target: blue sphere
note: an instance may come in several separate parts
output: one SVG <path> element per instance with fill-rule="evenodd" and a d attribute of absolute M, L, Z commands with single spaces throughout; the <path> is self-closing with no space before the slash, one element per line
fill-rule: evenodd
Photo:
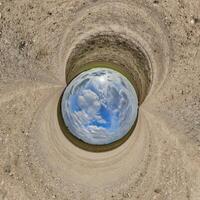
<path fill-rule="evenodd" d="M 74 136 L 87 143 L 95 145 L 102 145 L 109 144 L 120 139 L 127 134 L 133 125 L 137 117 L 138 107 L 138 102 L 137 95 L 134 88 L 127 78 L 118 72 L 111 69 L 103 68 L 95 68 L 79 74 L 76 78 L 75 77 L 66 88 L 64 92 L 61 104 L 62 115 L 65 123 L 69 130 Z"/>

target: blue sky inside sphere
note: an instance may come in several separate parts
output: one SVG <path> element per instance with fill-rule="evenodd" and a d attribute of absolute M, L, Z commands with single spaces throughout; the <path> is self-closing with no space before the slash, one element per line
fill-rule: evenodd
<path fill-rule="evenodd" d="M 95 145 L 102 145 L 109 144 L 118 140 L 127 134 L 133 125 L 137 117 L 138 107 L 138 100 L 136 92 L 134 88 L 127 78 L 118 72 L 111 69 L 101 68 L 95 68 L 79 74 L 76 78 L 75 77 L 66 88 L 62 97 L 61 108 L 62 114 L 65 124 L 73 135 L 84 142 Z"/>

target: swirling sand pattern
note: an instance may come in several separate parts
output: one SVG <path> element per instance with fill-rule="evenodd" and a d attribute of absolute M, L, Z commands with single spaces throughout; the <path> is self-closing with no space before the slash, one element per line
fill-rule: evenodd
<path fill-rule="evenodd" d="M 0 121 L 0 199 L 19 200 L 35 199 L 84 200 L 119 200 L 123 199 L 162 200 L 200 200 L 200 171 L 199 140 L 200 102 L 199 98 L 200 90 L 199 45 L 200 25 L 198 20 L 200 4 L 198 0 L 182 1 L 169 0 L 163 1 L 139 0 L 64 0 L 27 1 L 23 0 L 1 0 L 0 13 Z M 91 152 L 80 148 L 67 139 L 61 130 L 58 120 L 57 111 L 59 99 L 67 83 L 71 81 L 76 75 L 85 69 L 80 67 L 94 61 L 112 63 L 120 66 L 119 71 L 125 73 L 136 87 L 140 108 L 137 124 L 134 131 L 126 141 L 117 148 L 104 152 Z"/>

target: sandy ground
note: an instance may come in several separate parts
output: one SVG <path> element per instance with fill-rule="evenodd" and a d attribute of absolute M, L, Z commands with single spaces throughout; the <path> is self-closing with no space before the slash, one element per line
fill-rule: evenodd
<path fill-rule="evenodd" d="M 43 200 L 48 199 L 71 200 L 120 200 L 124 199 L 157 200 L 200 200 L 200 30 L 200 0 L 194 0 L 43 0 L 0 0 L 0 170 L 0 200 Z M 60 96 L 66 84 L 65 70 L 73 66 L 80 66 L 88 60 L 93 61 L 97 58 L 115 61 L 119 64 L 132 65 L 142 67 L 134 71 L 139 74 L 133 79 L 142 87 L 140 94 L 141 103 L 137 125 L 133 133 L 127 141 L 117 148 L 106 152 L 90 152 L 77 147 L 66 138 L 60 129 L 57 117 L 57 108 Z M 133 47 L 133 43 L 138 43 L 147 54 L 151 64 L 151 71 L 142 58 L 140 53 L 137 57 Z M 117 41 L 116 38 L 125 38 Z M 152 75 L 147 74 L 149 69 Z"/>

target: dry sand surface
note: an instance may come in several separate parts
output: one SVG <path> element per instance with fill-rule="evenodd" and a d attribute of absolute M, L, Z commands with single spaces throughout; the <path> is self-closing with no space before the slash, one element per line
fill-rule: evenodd
<path fill-rule="evenodd" d="M 200 200 L 200 0 L 0 0 L 0 200 L 44 200 L 49 199 L 70 200 Z M 116 64 L 129 75 L 136 87 L 140 102 L 139 116 L 135 129 L 129 138 L 117 148 L 102 152 L 93 152 L 80 148 L 64 136 L 58 121 L 58 102 L 67 82 L 80 71 L 85 64 L 96 61 L 103 61 Z"/>

